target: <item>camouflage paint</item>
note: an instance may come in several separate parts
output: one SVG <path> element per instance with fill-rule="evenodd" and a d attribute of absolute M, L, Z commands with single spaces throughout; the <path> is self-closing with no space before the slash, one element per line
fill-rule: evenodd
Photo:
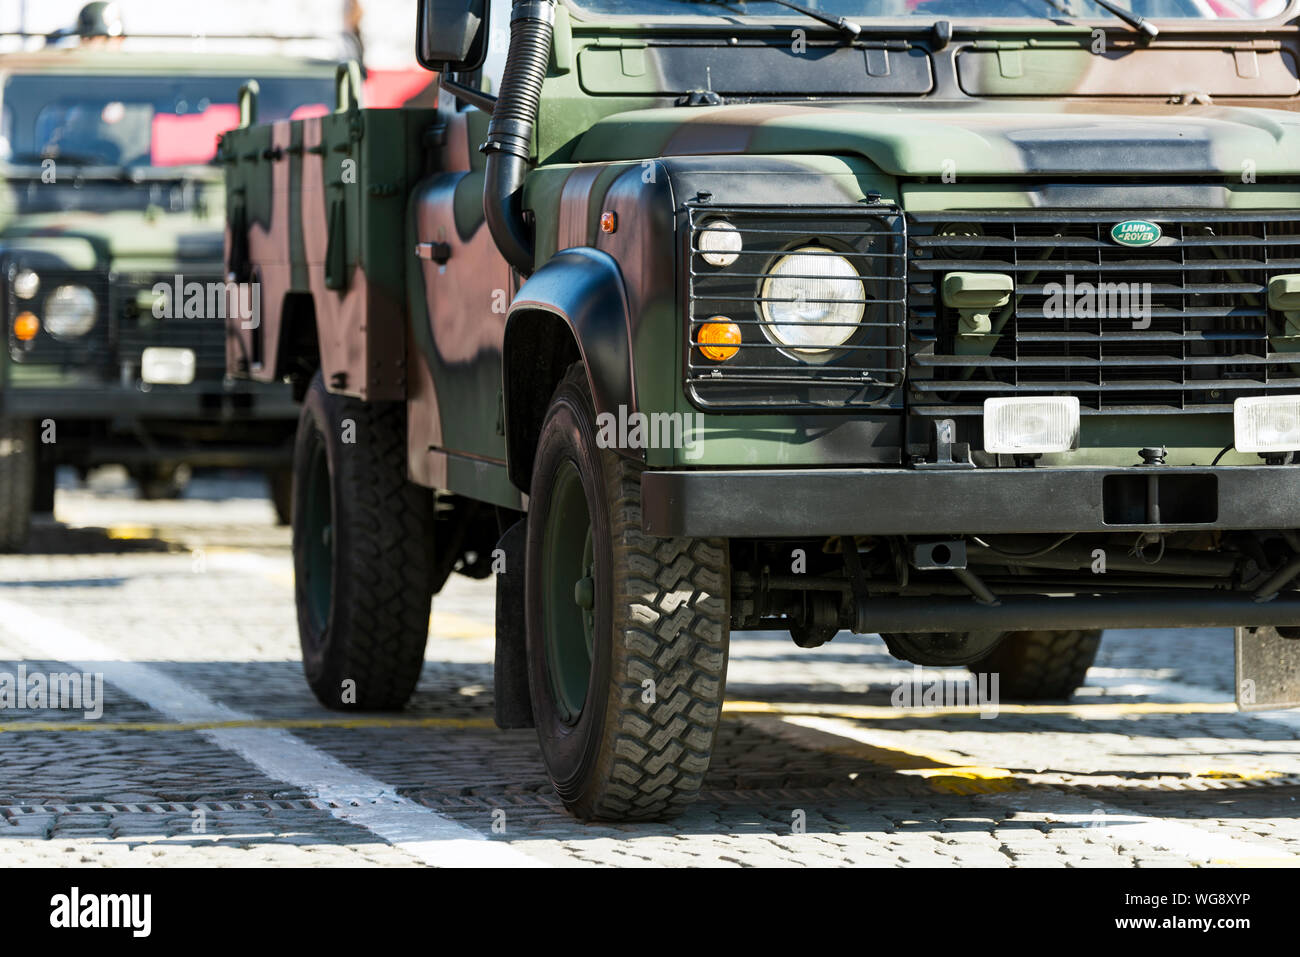
<path fill-rule="evenodd" d="M 1185 188 L 1184 201 L 1209 207 L 1300 208 L 1300 192 L 1275 180 L 1300 181 L 1300 128 L 1295 27 L 1274 24 L 1175 23 L 1151 47 L 1133 47 L 1121 26 L 1106 21 L 1110 52 L 1091 54 L 1092 26 L 1032 19 L 962 27 L 950 43 L 939 44 L 914 22 L 883 21 L 882 38 L 859 48 L 870 91 L 852 98 L 702 106 L 674 105 L 687 90 L 668 83 L 680 70 L 670 46 L 713 41 L 697 79 L 740 82 L 719 64 L 747 53 L 732 37 L 787 40 L 791 24 L 710 17 L 706 8 L 658 23 L 582 20 L 560 5 L 536 137 L 537 166 L 525 186 L 525 206 L 536 220 L 537 265 L 574 246 L 599 250 L 617 261 L 625 288 L 633 384 L 625 402 L 643 411 L 694 412 L 682 389 L 683 335 L 679 236 L 681 203 L 707 189 L 716 203 L 858 203 L 870 192 L 915 209 L 1008 209 L 1047 206 L 1070 176 L 1117 177 L 1097 190 L 1122 190 L 1119 178 L 1139 188 L 1113 195 L 1132 205 Z M 412 366 L 407 385 L 411 472 L 419 482 L 506 504 L 498 480 L 505 455 L 499 420 L 502 324 L 491 294 L 512 282 L 484 235 L 480 206 L 483 114 L 444 102 L 435 121 L 441 140 L 429 157 L 436 172 L 409 191 L 403 258 L 415 243 L 447 243 L 451 257 L 442 265 L 425 260 L 405 275 Z M 703 459 L 649 449 L 649 466 L 900 462 L 898 443 L 874 442 L 861 427 L 898 416 L 889 410 L 869 415 L 706 415 Z M 1102 461 L 1126 465 L 1148 430 L 1131 417 L 1094 416 L 1084 450 L 1053 464 Z M 1222 434 L 1223 420 L 1199 416 L 1160 436 L 1178 432 L 1174 458 L 1200 462 L 1208 437 Z M 838 41 L 821 40 L 813 52 L 826 63 L 848 61 Z M 1268 182 L 1237 186 L 1245 163 Z M 602 212 L 615 213 L 619 227 L 610 234 L 598 228 Z"/>
<path fill-rule="evenodd" d="M 333 389 L 365 399 L 399 401 L 406 397 L 407 267 L 412 255 L 397 224 L 403 222 L 406 200 L 423 167 L 419 139 L 436 114 L 428 109 L 352 110 L 319 117 L 230 132 L 221 140 L 231 225 L 226 238 L 226 267 L 237 275 L 247 274 L 262 281 L 263 322 L 254 330 L 231 324 L 228 357 L 232 370 L 268 382 L 283 374 L 281 343 L 285 305 L 293 294 L 313 303 L 322 372 Z M 267 357 L 244 365 L 243 356 Z M 237 232 L 245 241 L 242 250 L 234 240 Z"/>

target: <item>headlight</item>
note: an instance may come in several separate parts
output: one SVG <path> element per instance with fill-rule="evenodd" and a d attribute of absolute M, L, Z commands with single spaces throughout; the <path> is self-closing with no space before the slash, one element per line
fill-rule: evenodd
<path fill-rule="evenodd" d="M 12 283 L 12 288 L 16 297 L 25 300 L 30 300 L 36 295 L 39 289 L 40 281 L 38 276 L 32 269 L 21 269 L 16 274 Z"/>
<path fill-rule="evenodd" d="M 798 357 L 816 356 L 842 345 L 856 333 L 865 311 L 865 287 L 856 269 L 849 260 L 824 247 L 804 246 L 780 258 L 769 272 L 762 285 L 760 308 L 763 319 L 762 331 L 775 344 L 786 347 Z"/>
<path fill-rule="evenodd" d="M 90 289 L 79 285 L 66 285 L 55 288 L 46 301 L 44 322 L 46 330 L 57 339 L 69 339 L 81 337 L 90 331 L 96 321 L 96 300 Z"/>

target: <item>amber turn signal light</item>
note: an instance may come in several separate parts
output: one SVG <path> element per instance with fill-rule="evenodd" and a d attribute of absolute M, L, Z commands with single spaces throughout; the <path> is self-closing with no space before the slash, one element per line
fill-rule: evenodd
<path fill-rule="evenodd" d="M 742 340 L 740 329 L 736 323 L 719 319 L 715 319 L 703 324 L 698 331 L 698 342 L 701 352 L 706 358 L 717 361 L 725 361 L 736 355 Z"/>
<path fill-rule="evenodd" d="M 13 332 L 16 339 L 23 342 L 29 341 L 35 338 L 40 329 L 40 321 L 32 312 L 24 311 L 16 316 L 13 322 Z"/>

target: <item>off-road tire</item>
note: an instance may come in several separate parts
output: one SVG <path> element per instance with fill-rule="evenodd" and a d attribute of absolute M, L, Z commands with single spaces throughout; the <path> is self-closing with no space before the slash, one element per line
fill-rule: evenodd
<path fill-rule="evenodd" d="M 0 418 L 0 552 L 20 551 L 26 544 L 30 529 L 36 478 L 36 433 L 33 421 Z"/>
<path fill-rule="evenodd" d="M 989 654 L 1003 639 L 1003 632 L 980 631 L 976 632 L 944 632 L 893 634 L 881 633 L 891 654 L 898 659 L 928 667 L 948 667 L 974 664 Z"/>
<path fill-rule="evenodd" d="M 594 410 L 584 368 L 574 365 L 556 389 L 540 434 L 532 479 L 526 545 L 526 610 L 530 692 L 543 758 L 553 785 L 569 810 L 580 819 L 627 820 L 662 819 L 678 813 L 697 796 L 710 761 L 724 696 L 729 634 L 729 560 L 727 542 L 718 539 L 654 538 L 641 532 L 641 467 L 614 451 L 597 447 Z M 586 498 L 594 560 L 593 652 L 587 696 L 576 722 L 564 723 L 550 677 L 543 623 L 541 557 L 545 520 L 557 467 L 565 459 L 576 466 Z"/>
<path fill-rule="evenodd" d="M 398 710 L 407 702 L 420 676 L 428 631 L 433 579 L 433 493 L 407 481 L 405 410 L 401 403 L 371 403 L 328 393 L 318 372 L 304 398 L 295 443 L 293 538 L 296 601 L 305 676 L 317 699 L 328 708 L 343 710 Z M 309 510 L 313 469 L 325 468 L 316 480 L 328 484 L 329 545 L 326 559 L 330 583 L 323 616 L 314 609 L 308 542 L 310 536 L 326 537 Z"/>
<path fill-rule="evenodd" d="M 1102 636 L 1101 630 L 1071 630 L 1061 631 L 1034 630 L 1009 633 L 991 653 L 968 667 L 975 673 L 997 673 L 999 677 L 999 695 L 1003 700 L 1030 701 L 1068 699 L 1085 681 L 1086 675 L 1097 654 Z"/>

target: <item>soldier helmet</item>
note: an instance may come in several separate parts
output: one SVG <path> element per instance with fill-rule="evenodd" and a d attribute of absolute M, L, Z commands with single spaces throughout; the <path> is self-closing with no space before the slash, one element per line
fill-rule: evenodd
<path fill-rule="evenodd" d="M 85 5 L 78 14 L 76 32 L 82 39 L 99 37 L 112 38 L 121 37 L 124 33 L 122 17 L 117 3 L 98 0 Z"/>

